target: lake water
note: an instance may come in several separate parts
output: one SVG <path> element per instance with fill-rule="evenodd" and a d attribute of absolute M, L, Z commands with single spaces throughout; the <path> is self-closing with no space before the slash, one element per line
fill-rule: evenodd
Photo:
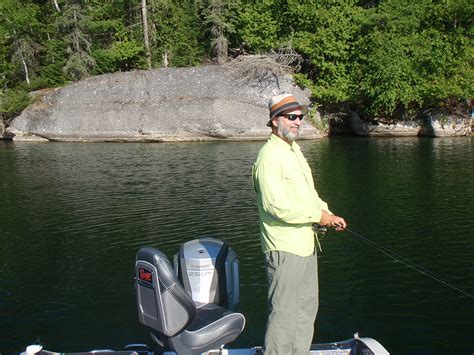
<path fill-rule="evenodd" d="M 120 349 L 126 344 L 140 342 L 153 344 L 146 331 L 138 322 L 133 287 L 133 266 L 136 250 L 145 245 L 157 247 L 170 257 L 177 251 L 180 243 L 204 235 L 211 235 L 226 240 L 239 256 L 241 272 L 241 303 L 239 309 L 247 318 L 246 330 L 231 346 L 244 347 L 262 344 L 266 317 L 266 282 L 258 236 L 258 217 L 251 179 L 251 167 L 263 142 L 148 144 L 0 143 L 0 354 L 17 353 L 38 340 L 50 351 L 84 351 L 107 348 Z M 351 338 L 354 332 L 377 339 L 393 354 L 473 354 L 474 347 L 474 140 L 470 138 L 418 139 L 373 139 L 347 137 L 299 142 L 313 170 L 318 191 L 333 211 L 345 217 L 352 230 L 424 268 L 472 296 L 467 296 L 392 259 L 351 233 L 329 232 L 323 241 L 323 252 L 320 258 L 320 305 L 314 342 L 327 342 Z"/>

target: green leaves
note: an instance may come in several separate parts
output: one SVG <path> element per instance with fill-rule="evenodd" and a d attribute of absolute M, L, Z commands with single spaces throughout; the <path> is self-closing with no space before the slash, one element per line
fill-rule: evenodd
<path fill-rule="evenodd" d="M 94 70 L 96 74 L 102 73 L 113 72 L 119 70 L 125 71 L 135 69 L 145 69 L 146 67 L 144 56 L 145 49 L 142 42 L 126 39 L 126 40 L 114 42 L 108 49 L 98 49 L 92 53 L 97 65 Z"/>
<path fill-rule="evenodd" d="M 419 110 L 436 105 L 446 99 L 453 98 L 460 101 L 472 96 L 472 90 L 465 78 L 472 78 L 472 48 L 460 29 L 452 32 L 440 31 L 438 25 L 440 8 L 427 0 L 416 2 L 405 0 L 386 0 L 378 7 L 367 13 L 367 20 L 361 30 L 361 35 L 356 42 L 354 48 L 356 55 L 353 76 L 354 90 L 359 100 L 364 105 L 358 109 L 363 110 L 373 117 L 390 117 L 397 111 Z"/>
<path fill-rule="evenodd" d="M 238 53 L 262 54 L 285 46 L 293 47 L 304 60 L 295 78 L 299 84 L 310 88 L 314 101 L 326 111 L 338 112 L 349 107 L 375 119 L 393 117 L 401 112 L 419 110 L 473 98 L 474 62 L 473 29 L 474 7 L 469 0 L 366 0 L 146 0 L 150 49 L 153 67 L 198 65 L 216 56 L 223 63 L 232 49 L 240 48 Z M 71 80 L 78 80 L 89 75 L 147 68 L 141 0 L 115 1 L 90 0 L 59 2 L 59 12 L 52 2 L 1 0 L 0 8 L 0 83 L 4 91 L 62 85 Z"/>
<path fill-rule="evenodd" d="M 355 2 L 350 0 L 335 2 L 323 1 L 307 3 L 293 0 L 292 3 L 301 3 L 288 9 L 288 15 L 297 23 L 302 23 L 292 34 L 291 39 L 293 45 L 296 50 L 306 57 L 308 62 L 307 69 L 308 78 L 312 79 L 314 83 L 311 87 L 314 99 L 327 106 L 332 106 L 343 103 L 351 98 L 351 80 L 350 75 L 353 63 L 352 43 L 359 31 L 362 18 L 362 9 L 356 6 Z"/>
<path fill-rule="evenodd" d="M 204 53 L 204 45 L 202 42 L 203 30 L 201 21 L 198 15 L 198 10 L 196 2 L 191 1 L 173 2 L 165 2 L 157 3 L 151 15 L 151 20 L 154 24 L 152 33 L 155 62 L 157 66 L 165 65 L 165 58 L 171 66 L 188 66 L 200 64 Z"/>
<path fill-rule="evenodd" d="M 40 13 L 39 6 L 32 4 L 23 4 L 16 1 L 9 0 L 5 0 L 0 3 L 0 32 L 3 36 L 3 41 L 2 45 L 8 46 L 8 52 L 4 53 L 3 60 L 10 60 L 14 66 L 10 69 L 14 70 L 4 73 L 10 77 L 10 80 L 16 81 L 25 81 L 30 84 L 30 78 L 34 77 L 39 66 L 39 59 L 41 31 L 41 25 L 39 19 Z M 1 67 L 8 68 L 3 62 Z M 10 81 L 5 79 L 5 84 Z"/>
<path fill-rule="evenodd" d="M 248 4 L 242 8 L 239 18 L 239 23 L 240 21 L 238 32 L 243 41 L 249 49 L 256 53 L 264 53 L 270 49 L 279 47 L 279 40 L 278 35 L 279 27 L 277 21 L 273 16 L 273 8 L 269 1 L 258 1 L 252 4 Z"/>
<path fill-rule="evenodd" d="M 8 119 L 13 117 L 19 113 L 31 103 L 32 101 L 31 97 L 28 95 L 27 91 L 20 89 L 16 90 L 8 90 L 5 92 L 0 91 L 0 113 L 3 113 L 6 117 Z"/>

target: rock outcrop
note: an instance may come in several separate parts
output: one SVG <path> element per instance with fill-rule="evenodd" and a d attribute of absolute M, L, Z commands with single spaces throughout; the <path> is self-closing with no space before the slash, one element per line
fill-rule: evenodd
<path fill-rule="evenodd" d="M 373 123 L 369 123 L 362 121 L 357 113 L 352 112 L 350 116 L 350 125 L 353 132 L 357 135 L 363 136 L 386 137 L 400 137 L 417 136 L 420 131 L 420 123 L 415 121 L 401 122 L 393 124 Z"/>
<path fill-rule="evenodd" d="M 51 141 L 163 141 L 232 140 L 266 139 L 269 135 L 267 101 L 273 95 L 286 92 L 291 93 L 304 103 L 309 103 L 309 93 L 294 85 L 291 75 L 270 73 L 253 79 L 243 78 L 238 71 L 229 66 L 203 66 L 187 68 L 167 68 L 144 71 L 135 71 L 101 75 L 77 82 L 70 85 L 45 92 L 19 116 L 15 118 L 7 129 L 8 133 L 14 135 L 14 140 L 31 140 L 36 138 Z M 301 132 L 301 138 L 316 138 L 322 135 L 306 121 Z"/>
<path fill-rule="evenodd" d="M 368 123 L 361 120 L 356 112 L 352 112 L 350 116 L 350 126 L 353 132 L 357 135 L 363 136 L 384 137 L 407 137 L 411 136 L 440 137 L 467 136 L 473 133 L 470 122 L 468 118 L 453 115 L 447 116 L 439 113 L 433 114 L 428 114 L 422 119 L 407 121 L 401 121 L 393 124 L 375 123 Z"/>
<path fill-rule="evenodd" d="M 420 132 L 420 136 L 439 137 L 467 136 L 472 134 L 472 127 L 470 123 L 470 119 L 464 117 L 453 115 L 449 116 L 438 113 L 427 116 L 423 122 Z"/>

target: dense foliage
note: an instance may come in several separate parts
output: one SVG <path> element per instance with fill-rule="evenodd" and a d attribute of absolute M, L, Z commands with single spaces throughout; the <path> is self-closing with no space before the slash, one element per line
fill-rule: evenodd
<path fill-rule="evenodd" d="M 300 73 L 295 76 L 299 83 L 310 88 L 315 101 L 329 112 L 356 110 L 373 119 L 402 117 L 404 113 L 442 107 L 453 109 L 473 98 L 474 69 L 473 29 L 474 7 L 471 0 L 227 0 L 0 0 L 0 112 L 8 115 L 19 111 L 30 102 L 25 92 L 42 88 L 58 86 L 93 75 L 112 72 L 172 66 L 191 66 L 212 61 L 223 64 L 236 51 L 259 54 L 290 45 L 304 58 Z"/>

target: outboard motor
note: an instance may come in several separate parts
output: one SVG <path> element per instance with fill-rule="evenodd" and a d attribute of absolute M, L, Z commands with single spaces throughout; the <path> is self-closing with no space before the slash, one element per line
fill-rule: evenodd
<path fill-rule="evenodd" d="M 181 245 L 179 252 L 174 257 L 174 267 L 179 281 L 197 304 L 215 304 L 225 308 L 233 310 L 239 302 L 239 265 L 236 253 L 230 248 L 226 242 L 212 237 L 202 237 L 197 239 L 189 241 Z"/>

